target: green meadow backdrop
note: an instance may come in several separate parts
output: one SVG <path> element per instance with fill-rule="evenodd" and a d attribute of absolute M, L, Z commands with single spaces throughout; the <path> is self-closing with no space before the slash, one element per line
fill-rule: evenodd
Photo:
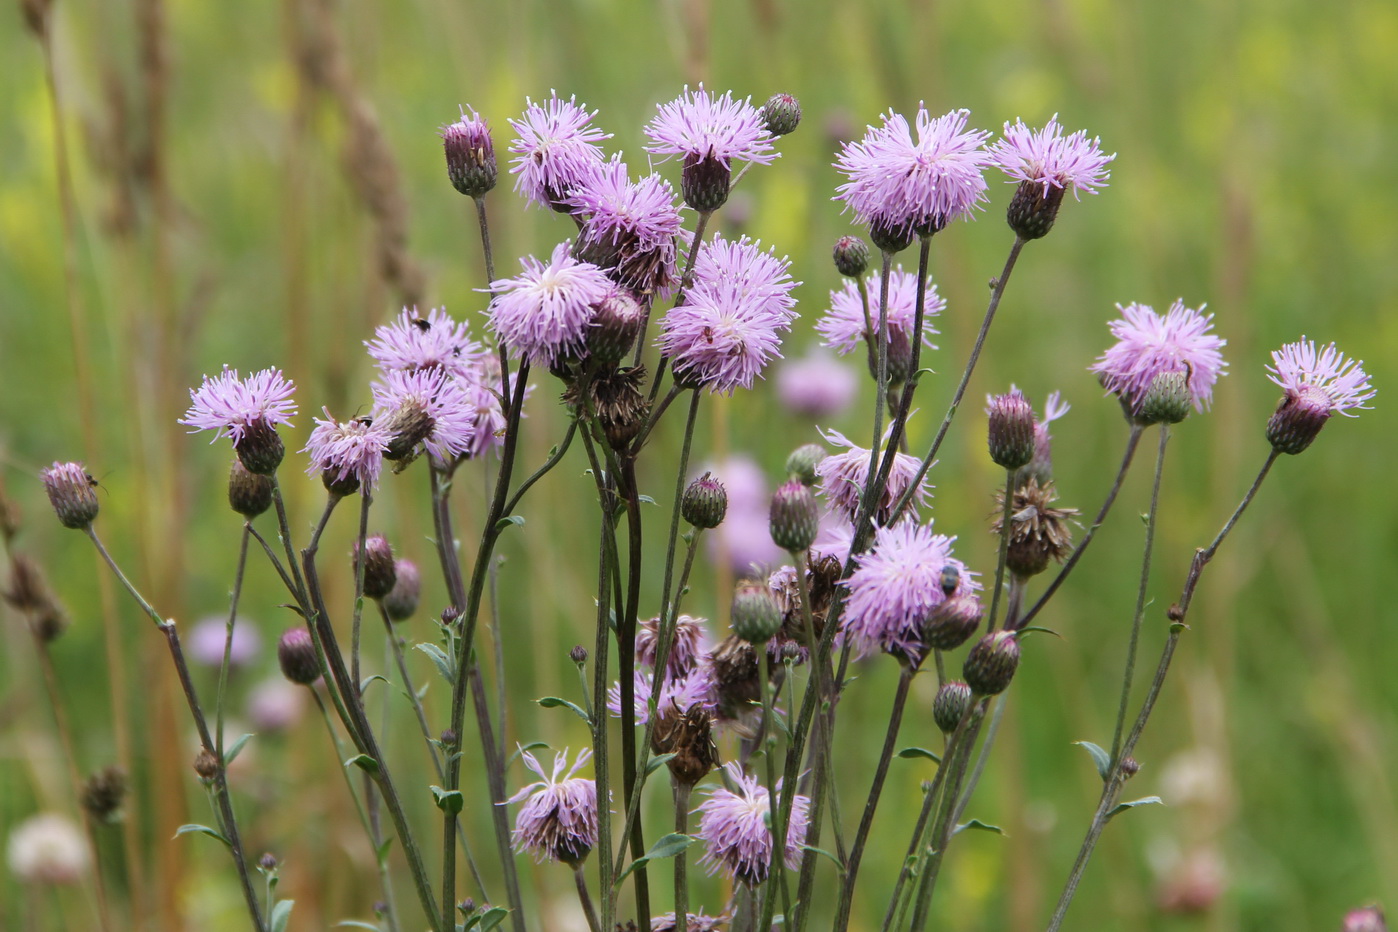
<path fill-rule="evenodd" d="M 1142 657 L 1152 666 L 1193 548 L 1208 542 L 1266 457 L 1262 428 L 1280 393 L 1263 374 L 1269 351 L 1304 334 L 1364 359 L 1379 393 L 1372 411 L 1332 422 L 1309 452 L 1281 462 L 1206 577 L 1130 792 L 1167 800 L 1112 823 L 1068 919 L 1071 929 L 1312 931 L 1336 928 L 1345 909 L 1377 900 L 1398 909 L 1398 620 L 1388 592 L 1398 560 L 1393 484 L 1398 310 L 1398 6 L 1380 0 L 1139 3 L 1008 0 L 999 3 L 796 0 L 581 0 L 217 3 L 194 0 L 55 0 L 47 44 L 24 25 L 26 2 L 0 9 L 0 479 L 26 516 L 17 546 L 41 561 L 68 604 L 73 626 L 52 646 L 62 701 L 84 773 L 121 760 L 132 772 L 127 828 L 102 835 L 116 915 L 142 929 L 235 929 L 247 926 L 226 857 L 208 838 L 172 838 L 176 825 L 209 817 L 189 764 L 196 746 L 157 632 L 99 573 L 89 545 L 51 519 L 36 472 L 53 459 L 83 459 L 101 484 L 100 531 L 160 610 L 185 625 L 225 611 L 239 533 L 223 493 L 229 451 L 176 425 L 202 373 L 280 365 L 297 384 L 301 412 L 287 446 L 299 449 L 322 404 L 343 418 L 367 402 L 371 367 L 360 343 L 404 305 L 441 306 L 481 327 L 485 282 L 470 202 L 448 186 L 436 130 L 467 104 L 490 119 L 501 156 L 526 97 L 576 94 L 639 169 L 644 122 L 688 82 L 761 100 L 780 90 L 799 96 L 806 116 L 773 167 L 751 172 L 721 221 L 791 257 L 802 314 L 785 352 L 801 356 L 837 279 L 828 251 L 851 224 L 833 201 L 835 149 L 886 110 L 970 108 L 973 127 L 1059 117 L 1119 154 L 1103 194 L 1066 204 L 1054 233 L 1026 249 L 939 465 L 933 515 L 971 567 L 993 571 L 995 542 L 985 530 L 1000 472 L 985 457 L 980 398 L 1016 383 L 1037 401 L 1059 389 L 1074 408 L 1054 429 L 1060 503 L 1095 512 L 1120 456 L 1127 430 L 1086 367 L 1108 344 L 1115 302 L 1208 304 L 1231 366 L 1209 411 L 1174 430 Z M 1101 784 L 1076 740 L 1109 741 L 1149 491 L 1145 454 L 1092 553 L 1040 622 L 1062 634 L 1029 641 L 994 758 L 969 813 L 1005 831 L 960 836 L 943 885 L 938 929 L 1042 929 L 1080 842 Z M 511 742 L 586 743 L 580 722 L 529 700 L 576 690 L 568 649 L 592 638 L 596 505 L 576 452 L 525 500 L 523 532 L 507 534 L 496 598 Z M 250 852 L 276 851 L 299 929 L 370 917 L 375 873 L 323 729 L 310 709 L 297 726 L 253 739 L 234 784 Z M 32 641 L 14 613 L 0 610 L 0 838 L 35 810 L 77 811 Z M 1011 188 L 993 177 L 989 209 L 935 238 L 931 270 L 948 304 L 912 431 L 912 449 L 926 449 L 1012 238 L 1001 217 Z M 783 414 L 770 382 L 703 406 L 698 459 L 746 452 L 775 479 L 790 448 L 817 439 L 813 422 Z M 843 711 L 837 778 L 852 832 L 893 692 L 892 661 L 866 663 Z M 877 928 L 929 765 L 897 760 L 864 864 L 858 928 Z M 574 232 L 567 218 L 523 206 L 503 176 L 489 203 L 500 275 Z M 276 667 L 272 644 L 294 619 L 265 564 L 251 570 L 242 610 L 263 641 L 257 661 L 234 676 L 231 715 Z M 0 928 L 90 928 L 90 890 L 31 890 L 0 877 Z M 426 569 L 433 565 L 421 468 L 386 481 L 374 526 Z M 568 872 L 520 861 L 542 928 L 575 929 Z M 529 411 L 522 465 L 539 463 L 566 426 L 554 382 L 540 374 Z M 323 493 L 289 458 L 283 477 L 299 533 L 318 515 Z M 388 744 L 431 782 L 409 710 L 391 703 Z M 703 565 L 686 607 L 721 623 L 729 578 Z M 484 509 L 481 465 L 463 471 L 458 526 L 468 549 Z M 322 548 L 345 614 L 351 520 L 340 521 Z M 902 743 L 932 746 L 931 677 L 921 677 Z M 495 876 L 487 815 L 475 804 L 467 819 L 487 879 Z M 642 488 L 669 509 L 671 456 L 654 458 Z M 870 387 L 857 405 L 825 425 L 864 438 Z M 720 882 L 702 879 L 690 902 L 720 909 Z M 424 613 L 444 605 L 442 586 L 427 571 Z M 442 721 L 446 691 L 435 682 L 426 701 Z M 411 796 L 423 826 L 434 811 L 426 791 Z M 670 422 L 657 443 L 677 447 L 678 425 Z M 196 677 L 211 702 L 213 673 Z"/>

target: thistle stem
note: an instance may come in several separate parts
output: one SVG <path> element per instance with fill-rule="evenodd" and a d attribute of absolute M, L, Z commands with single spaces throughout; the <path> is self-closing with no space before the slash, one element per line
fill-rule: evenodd
<path fill-rule="evenodd" d="M 997 562 L 991 608 L 987 628 L 988 633 L 995 631 L 998 619 L 998 613 L 1002 597 L 1009 542 L 1012 531 L 1012 519 L 1014 499 L 1014 468 L 1006 471 Z"/>

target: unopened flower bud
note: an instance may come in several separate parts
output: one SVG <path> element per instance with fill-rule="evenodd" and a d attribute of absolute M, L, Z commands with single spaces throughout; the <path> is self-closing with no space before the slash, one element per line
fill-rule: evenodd
<path fill-rule="evenodd" d="M 810 443 L 797 448 L 788 458 L 786 462 L 786 469 L 789 476 L 808 486 L 812 486 L 817 482 L 816 468 L 828 455 L 826 450 L 818 444 Z"/>
<path fill-rule="evenodd" d="M 1382 910 L 1377 906 L 1369 906 L 1347 912 L 1343 921 L 1342 932 L 1388 932 L 1388 927 Z"/>
<path fill-rule="evenodd" d="M 460 610 L 454 606 L 449 605 L 442 610 L 440 614 L 440 622 L 442 626 L 450 629 L 457 625 L 461 615 Z"/>
<path fill-rule="evenodd" d="M 685 203 L 694 210 L 701 212 L 710 212 L 722 206 L 728 198 L 732 169 L 722 160 L 710 155 L 698 155 L 691 153 L 685 155 L 681 178 L 681 190 Z"/>
<path fill-rule="evenodd" d="M 274 493 L 274 481 L 270 476 L 255 474 L 247 470 L 240 459 L 235 458 L 230 469 L 228 488 L 228 500 L 231 508 L 249 520 L 255 518 L 268 510 L 273 503 Z"/>
<path fill-rule="evenodd" d="M 913 228 L 902 224 L 894 226 L 887 225 L 881 221 L 876 220 L 870 224 L 869 230 L 870 238 L 874 245 L 884 253 L 895 254 L 908 248 L 917 234 Z"/>
<path fill-rule="evenodd" d="M 1019 390 L 1012 387 L 1011 392 L 990 398 L 987 410 L 989 420 L 988 437 L 989 452 L 993 462 L 1006 469 L 1017 469 L 1029 463 L 1033 458 L 1035 448 L 1034 419 L 1032 408 Z"/>
<path fill-rule="evenodd" d="M 616 287 L 604 299 L 594 306 L 593 324 L 586 334 L 586 348 L 591 358 L 608 367 L 615 366 L 634 346 L 646 317 L 645 309 L 627 288 Z"/>
<path fill-rule="evenodd" d="M 811 546 L 819 530 L 819 517 L 815 498 L 810 488 L 800 480 L 793 479 L 780 486 L 772 496 L 769 513 L 769 524 L 772 540 L 780 547 L 792 553 L 803 552 Z"/>
<path fill-rule="evenodd" d="M 309 631 L 302 627 L 287 629 L 279 639 L 277 651 L 279 665 L 285 677 L 291 682 L 303 685 L 313 684 L 321 675 L 314 644 Z"/>
<path fill-rule="evenodd" d="M 725 488 L 711 473 L 707 472 L 691 482 L 683 494 L 681 501 L 681 513 L 686 522 L 698 528 L 711 529 L 721 524 L 726 514 L 728 500 Z"/>
<path fill-rule="evenodd" d="M 449 178 L 454 187 L 464 195 L 480 198 L 496 185 L 498 170 L 493 144 L 486 121 L 474 113 L 468 119 L 463 107 L 461 120 L 445 127 L 441 130 Z"/>
<path fill-rule="evenodd" d="M 939 688 L 933 703 L 933 719 L 938 728 L 946 735 L 954 732 L 970 707 L 972 699 L 972 691 L 966 683 L 959 681 L 948 681 Z"/>
<path fill-rule="evenodd" d="M 41 478 L 50 501 L 62 525 L 71 529 L 84 529 L 90 525 L 99 512 L 99 504 L 95 489 L 97 483 L 79 462 L 56 462 L 51 466 L 41 471 Z"/>
<path fill-rule="evenodd" d="M 1135 776 L 1140 771 L 1141 766 L 1137 760 L 1133 757 L 1128 756 L 1121 761 L 1120 769 L 1123 779 L 1129 779 Z"/>
<path fill-rule="evenodd" d="M 588 651 L 583 645 L 575 645 L 569 652 L 570 659 L 574 664 L 579 665 L 586 663 L 588 656 Z"/>
<path fill-rule="evenodd" d="M 976 631 L 984 614 L 984 609 L 979 599 L 974 593 L 969 592 L 946 600 L 932 610 L 923 627 L 921 641 L 924 647 L 945 651 L 952 650 L 964 644 Z"/>
<path fill-rule="evenodd" d="M 1298 391 L 1288 393 L 1268 421 L 1266 432 L 1267 439 L 1276 451 L 1291 455 L 1298 454 L 1310 446 L 1335 410 L 1332 400 L 1321 388 L 1309 385 L 1301 385 Z"/>
<path fill-rule="evenodd" d="M 122 807 L 127 789 L 126 773 L 119 767 L 109 766 L 91 775 L 83 785 L 80 797 L 81 805 L 99 823 L 112 823 L 120 821 Z"/>
<path fill-rule="evenodd" d="M 762 122 L 767 131 L 774 136 L 782 136 L 793 132 L 799 124 L 802 114 L 799 102 L 793 95 L 786 93 L 778 93 L 769 98 L 760 111 Z"/>
<path fill-rule="evenodd" d="M 269 873 L 276 870 L 278 866 L 278 862 L 276 858 L 272 853 L 268 852 L 263 854 L 258 862 L 258 867 L 263 871 Z"/>
<path fill-rule="evenodd" d="M 1147 424 L 1177 424 L 1184 420 L 1192 410 L 1193 398 L 1185 372 L 1164 372 L 1154 378 L 1141 404 L 1139 420 Z"/>
<path fill-rule="evenodd" d="M 1050 231 L 1056 219 L 1066 190 L 1064 186 L 1044 185 L 1034 181 L 1023 181 L 1019 186 L 1009 205 L 1006 216 L 1007 222 L 1013 231 L 1024 240 L 1031 240 L 1043 237 Z"/>
<path fill-rule="evenodd" d="M 782 612 L 765 584 L 745 583 L 736 588 L 731 611 L 731 624 L 734 632 L 741 640 L 753 645 L 762 645 L 776 635 L 782 624 Z"/>
<path fill-rule="evenodd" d="M 421 586 L 420 572 L 413 561 L 401 559 L 395 562 L 394 567 L 395 580 L 391 590 L 383 597 L 382 606 L 391 621 L 399 622 L 409 619 L 416 611 L 419 603 Z"/>
<path fill-rule="evenodd" d="M 870 251 L 866 243 L 860 238 L 848 235 L 840 237 L 836 242 L 833 251 L 834 264 L 841 275 L 856 278 L 864 274 L 868 266 Z"/>
<path fill-rule="evenodd" d="M 396 581 L 396 568 L 391 546 L 383 535 L 370 535 L 363 541 L 363 594 L 370 599 L 382 599 L 391 592 Z M 353 563 L 356 573 L 360 573 L 360 550 L 356 547 Z"/>
<path fill-rule="evenodd" d="M 455 731 L 448 729 L 444 729 L 440 736 L 440 742 L 444 747 L 453 748 L 456 746 L 458 737 Z"/>
<path fill-rule="evenodd" d="M 193 763 L 193 768 L 200 779 L 206 782 L 211 782 L 219 775 L 220 766 L 217 756 L 207 748 L 201 748 Z"/>
<path fill-rule="evenodd" d="M 240 437 L 234 441 L 234 449 L 240 459 L 249 472 L 260 475 L 273 475 L 284 458 L 285 447 L 273 423 L 263 417 L 247 422 Z"/>
<path fill-rule="evenodd" d="M 974 693 L 981 696 L 998 695 L 1008 687 L 1016 671 L 1020 656 L 1020 649 L 1014 633 L 1002 630 L 985 635 L 969 652 L 963 666 L 963 677 Z"/>

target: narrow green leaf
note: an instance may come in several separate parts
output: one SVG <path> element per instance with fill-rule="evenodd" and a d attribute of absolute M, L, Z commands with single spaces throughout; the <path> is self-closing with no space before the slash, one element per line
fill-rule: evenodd
<path fill-rule="evenodd" d="M 377 680 L 388 684 L 389 680 L 382 675 L 374 674 L 361 681 L 359 689 L 362 697 L 371 683 Z"/>
<path fill-rule="evenodd" d="M 1019 629 L 1015 632 L 1017 637 L 1030 632 L 1038 632 L 1052 635 L 1061 639 L 1063 636 L 1053 629 L 1041 626 L 1028 626 Z"/>
<path fill-rule="evenodd" d="M 379 768 L 377 761 L 368 755 L 364 754 L 360 754 L 345 761 L 344 766 L 356 765 L 368 773 L 373 774 L 377 772 Z"/>
<path fill-rule="evenodd" d="M 586 711 L 576 704 L 572 702 L 556 697 L 544 697 L 536 700 L 541 707 L 548 708 L 565 707 L 571 710 L 585 722 L 591 724 L 591 720 Z"/>
<path fill-rule="evenodd" d="M 200 824 L 184 824 L 179 827 L 173 837 L 178 837 L 185 834 L 198 833 L 207 835 L 219 841 L 225 845 L 231 847 L 231 844 L 225 836 L 211 827 Z"/>
<path fill-rule="evenodd" d="M 1176 634 L 1188 629 L 1188 625 L 1181 621 L 1182 622 L 1174 622 L 1168 627 L 1171 634 Z"/>
<path fill-rule="evenodd" d="M 645 857 L 652 860 L 673 857 L 691 846 L 698 839 L 689 835 L 677 833 L 670 833 L 658 839 L 650 848 Z"/>
<path fill-rule="evenodd" d="M 229 746 L 225 748 L 224 757 L 224 766 L 226 767 L 232 764 L 243 748 L 250 739 L 255 735 L 251 733 L 246 733 L 242 735 Z"/>
<path fill-rule="evenodd" d="M 482 932 L 489 932 L 499 926 L 508 914 L 508 910 L 503 907 L 493 907 L 480 917 L 479 928 Z"/>
<path fill-rule="evenodd" d="M 638 503 L 641 503 L 655 505 L 656 501 L 651 496 L 645 495 L 639 495 L 637 498 Z"/>
<path fill-rule="evenodd" d="M 379 845 L 375 852 L 377 862 L 381 864 L 385 863 L 390 849 L 394 840 L 394 836 L 389 836 Z"/>
<path fill-rule="evenodd" d="M 1158 796 L 1150 796 L 1134 800 L 1120 803 L 1108 813 L 1108 818 L 1112 818 L 1120 813 L 1132 808 L 1148 805 L 1164 805 L 1162 798 Z"/>
<path fill-rule="evenodd" d="M 845 867 L 834 854 L 824 849 L 803 845 L 800 850 L 807 851 L 811 851 L 817 854 L 822 855 L 831 861 L 841 873 L 843 875 L 845 872 Z"/>
<path fill-rule="evenodd" d="M 454 685 L 455 677 L 455 672 L 449 656 L 438 646 L 426 642 L 415 645 L 416 649 L 428 655 L 436 666 L 439 672 L 448 683 Z"/>
<path fill-rule="evenodd" d="M 269 924 L 271 932 L 285 932 L 295 900 L 280 900 L 275 905 L 272 911 Z"/>
<path fill-rule="evenodd" d="M 983 822 L 977 819 L 973 819 L 968 822 L 957 826 L 955 830 L 956 835 L 965 830 L 977 830 L 989 832 L 1003 836 L 1005 834 L 1000 827 Z"/>
<path fill-rule="evenodd" d="M 676 752 L 672 752 L 651 757 L 648 761 L 646 769 L 646 775 L 648 776 L 652 774 L 676 756 Z"/>
<path fill-rule="evenodd" d="M 940 764 L 941 760 L 940 756 L 929 750 L 919 747 L 908 747 L 898 751 L 897 756 L 902 759 L 924 758 L 936 763 Z"/>
<path fill-rule="evenodd" d="M 1106 781 L 1111 765 L 1110 755 L 1101 747 L 1093 742 L 1083 741 L 1072 742 L 1085 748 L 1091 756 L 1102 780 Z"/>
<path fill-rule="evenodd" d="M 464 806 L 464 799 L 461 791 L 448 791 L 437 785 L 432 785 L 430 789 L 437 807 L 444 812 L 455 814 L 460 813 Z"/>
<path fill-rule="evenodd" d="M 357 920 L 343 920 L 336 923 L 334 927 L 348 927 L 372 930 L 372 932 L 382 932 L 380 926 Z"/>
<path fill-rule="evenodd" d="M 504 530 L 511 525 L 522 527 L 526 524 L 523 516 L 517 515 L 511 515 L 502 518 L 496 523 L 495 528 L 497 533 Z"/>

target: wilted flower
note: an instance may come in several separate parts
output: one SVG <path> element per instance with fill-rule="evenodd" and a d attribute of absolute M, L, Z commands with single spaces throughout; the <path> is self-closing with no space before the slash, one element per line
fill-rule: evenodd
<path fill-rule="evenodd" d="M 669 651 L 666 665 L 667 677 L 682 676 L 693 668 L 707 646 L 708 636 L 705 626 L 705 619 L 681 613 L 675 620 L 674 638 Z M 656 663 L 660 622 L 659 615 L 651 618 L 640 620 L 637 627 L 635 643 L 635 654 L 637 662 L 653 668 Z"/>
<path fill-rule="evenodd" d="M 1205 411 L 1211 400 L 1212 387 L 1227 366 L 1220 351 L 1227 341 L 1211 333 L 1213 316 L 1187 307 L 1178 298 L 1163 317 L 1148 306 L 1135 303 L 1117 307 L 1123 317 L 1108 324 L 1118 342 L 1103 354 L 1090 370 L 1098 373 L 1104 387 L 1117 395 L 1133 415 L 1139 413 L 1148 391 L 1158 375 L 1174 372 L 1184 372 L 1196 411 Z"/>
<path fill-rule="evenodd" d="M 1051 560 L 1061 562 L 1071 549 L 1072 541 L 1068 522 L 1080 513 L 1077 509 L 1051 507 L 1057 496 L 1052 481 L 1042 486 L 1032 477 L 1014 489 L 1010 517 L 1011 523 L 1006 566 L 1015 575 L 1024 578 L 1043 572 Z M 997 509 L 991 532 L 1001 534 L 1004 496 L 1002 489 L 996 496 Z"/>
<path fill-rule="evenodd" d="M 595 780 L 573 777 L 574 773 L 591 759 L 592 753 L 589 749 L 581 750 L 571 767 L 567 765 L 567 749 L 555 754 L 552 774 L 546 773 L 535 757 L 527 751 L 520 752 L 526 767 L 542 779 L 526 786 L 505 802 L 512 804 L 528 798 L 517 817 L 513 840 L 516 851 L 529 850 L 537 861 L 558 860 L 575 867 L 585 859 L 595 845 L 597 836 L 597 803 Z"/>
<path fill-rule="evenodd" d="M 565 201 L 586 178 L 590 169 L 604 157 L 597 143 L 612 136 L 591 126 L 590 122 L 596 112 L 589 113 L 571 97 L 565 101 L 553 95 L 541 105 L 526 99 L 527 107 L 520 119 L 509 121 L 519 136 L 508 148 L 515 155 L 510 172 L 517 175 L 515 190 L 541 206 L 566 209 Z"/>
<path fill-rule="evenodd" d="M 723 868 L 732 873 L 737 880 L 750 886 L 760 885 L 766 880 L 771 865 L 773 840 L 768 790 L 753 776 L 745 775 L 739 763 L 729 762 L 724 768 L 738 792 L 715 786 L 710 796 L 697 810 L 701 815 L 697 835 L 706 844 L 706 853 L 700 862 L 708 864 L 711 873 Z M 798 867 L 809 820 L 809 798 L 798 793 L 793 800 L 784 851 L 784 863 L 791 869 Z M 781 793 L 781 782 L 777 783 L 777 793 Z"/>

